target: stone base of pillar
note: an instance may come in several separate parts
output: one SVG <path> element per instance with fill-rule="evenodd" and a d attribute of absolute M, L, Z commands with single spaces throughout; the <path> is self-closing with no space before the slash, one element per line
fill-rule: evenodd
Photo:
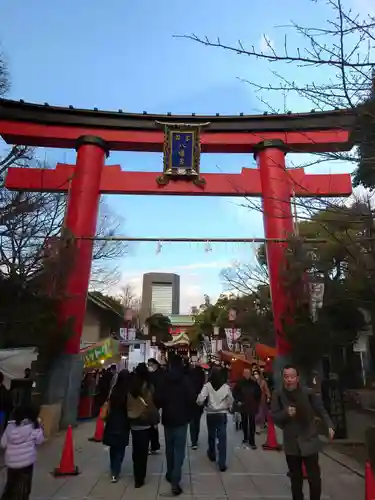
<path fill-rule="evenodd" d="M 81 383 L 83 374 L 83 362 L 80 354 L 62 354 L 55 362 L 49 374 L 49 381 L 45 399 L 46 404 L 61 404 L 61 417 L 60 424 L 61 428 L 66 428 L 70 425 L 76 425 Z"/>

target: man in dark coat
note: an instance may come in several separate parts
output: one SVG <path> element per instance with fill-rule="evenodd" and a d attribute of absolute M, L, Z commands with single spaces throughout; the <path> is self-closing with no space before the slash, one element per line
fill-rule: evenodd
<path fill-rule="evenodd" d="M 150 381 L 153 387 L 156 392 L 162 380 L 163 374 L 160 364 L 155 358 L 149 358 L 147 364 L 150 375 Z M 156 454 L 160 450 L 160 446 L 158 425 L 150 427 L 150 454 Z"/>
<path fill-rule="evenodd" d="M 193 450 L 196 450 L 198 447 L 198 442 L 200 431 L 200 424 L 203 411 L 203 407 L 195 403 L 194 405 L 192 418 L 190 422 L 190 431 L 191 445 Z M 195 393 L 196 400 L 202 389 L 205 382 L 205 374 L 203 368 L 197 365 L 191 367 L 189 372 L 189 376 Z"/>
<path fill-rule="evenodd" d="M 243 441 L 244 446 L 250 445 L 251 448 L 255 450 L 257 447 L 255 443 L 255 434 L 256 430 L 255 417 L 258 412 L 262 394 L 260 387 L 256 380 L 252 377 L 250 369 L 246 368 L 243 372 L 243 378 L 234 386 L 233 395 L 237 409 L 241 414 L 242 428 L 244 436 Z"/>
<path fill-rule="evenodd" d="M 154 399 L 156 406 L 162 410 L 162 423 L 164 427 L 167 469 L 166 476 L 166 480 L 171 483 L 172 491 L 172 495 L 177 496 L 183 492 L 180 485 L 182 474 L 182 468 L 185 457 L 187 430 L 188 426 L 193 414 L 193 410 L 196 400 L 194 388 L 189 377 L 185 372 L 182 359 L 177 356 L 170 356 L 168 369 L 163 378 L 161 383 L 157 386 Z"/>
<path fill-rule="evenodd" d="M 303 463 L 305 467 L 309 483 L 311 500 L 321 500 L 321 477 L 318 456 L 322 444 L 319 439 L 317 417 L 322 420 L 327 428 L 330 439 L 334 437 L 333 425 L 325 409 L 320 396 L 311 389 L 300 386 L 298 370 L 293 366 L 286 366 L 283 370 L 283 381 L 284 385 L 282 389 L 274 391 L 271 406 L 271 413 L 276 425 L 283 430 L 283 445 L 289 470 L 293 500 L 303 500 Z"/>
<path fill-rule="evenodd" d="M 3 384 L 4 380 L 4 376 L 2 372 L 0 372 L 0 433 L 2 433 L 8 422 L 10 415 L 12 411 L 12 398 L 11 393 Z"/>

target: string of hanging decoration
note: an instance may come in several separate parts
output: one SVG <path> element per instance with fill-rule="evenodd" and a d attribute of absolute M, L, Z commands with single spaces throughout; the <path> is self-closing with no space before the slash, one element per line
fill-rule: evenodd
<path fill-rule="evenodd" d="M 209 238 L 211 239 L 203 238 L 192 238 L 170 237 L 139 237 L 117 236 L 97 236 L 91 237 L 87 236 L 77 237 L 77 239 L 85 240 L 104 241 L 147 242 L 156 242 L 161 249 L 163 243 L 205 243 L 207 252 L 212 251 L 211 244 L 220 243 L 264 243 L 271 242 L 280 243 L 284 242 L 286 243 L 290 241 L 290 238 Z M 298 238 L 306 243 L 327 243 L 328 240 L 324 238 Z"/>

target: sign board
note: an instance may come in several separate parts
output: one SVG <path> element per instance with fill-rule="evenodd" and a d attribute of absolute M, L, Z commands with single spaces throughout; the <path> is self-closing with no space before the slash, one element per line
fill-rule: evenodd
<path fill-rule="evenodd" d="M 93 347 L 88 349 L 82 353 L 85 367 L 95 366 L 102 360 L 110 359 L 111 358 L 118 353 L 118 343 L 114 342 L 111 338 L 109 338 L 99 344 L 95 344 Z"/>
<path fill-rule="evenodd" d="M 198 185 L 204 185 L 205 181 L 200 175 L 200 154 L 201 150 L 200 141 L 200 131 L 203 126 L 206 126 L 210 123 L 199 124 L 169 123 L 155 122 L 164 128 L 164 160 L 163 175 L 157 178 L 157 182 L 162 185 L 168 184 L 171 178 L 175 180 L 181 178 L 185 180 L 191 180 Z"/>
<path fill-rule="evenodd" d="M 173 336 L 177 336 L 182 334 L 186 334 L 187 332 L 187 328 L 177 328 L 171 327 L 173 328 L 169 328 L 169 334 Z"/>
<path fill-rule="evenodd" d="M 228 348 L 230 350 L 232 350 L 234 345 L 240 337 L 241 335 L 241 329 L 225 328 L 225 331 Z"/>
<path fill-rule="evenodd" d="M 130 341 L 134 341 L 136 338 L 136 329 L 134 328 L 120 328 L 119 334 L 120 336 L 120 342 L 122 343 Z"/>
<path fill-rule="evenodd" d="M 324 405 L 333 423 L 335 431 L 335 439 L 347 439 L 347 429 L 346 414 L 344 402 L 343 393 L 337 380 L 326 380 L 322 382 L 322 397 Z"/>

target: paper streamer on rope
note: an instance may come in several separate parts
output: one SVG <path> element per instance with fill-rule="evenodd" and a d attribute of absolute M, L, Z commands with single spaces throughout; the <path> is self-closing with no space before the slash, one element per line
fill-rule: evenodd
<path fill-rule="evenodd" d="M 141 343 L 140 346 L 140 355 L 143 357 L 145 357 L 146 353 L 146 345 L 145 343 Z"/>
<path fill-rule="evenodd" d="M 209 337 L 208 336 L 204 336 L 204 348 L 208 356 L 212 354 L 212 345 Z"/>
<path fill-rule="evenodd" d="M 324 283 L 309 283 L 310 299 L 310 305 L 311 315 L 314 322 L 317 320 L 317 310 L 322 308 L 323 304 L 324 294 Z"/>

